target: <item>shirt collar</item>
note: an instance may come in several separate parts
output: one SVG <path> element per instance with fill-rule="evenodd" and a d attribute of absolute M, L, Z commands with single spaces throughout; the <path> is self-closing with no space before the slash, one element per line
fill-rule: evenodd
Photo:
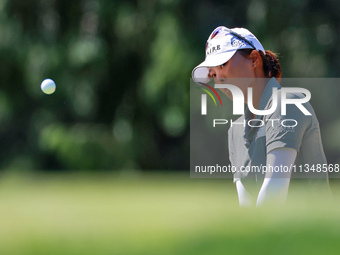
<path fill-rule="evenodd" d="M 264 110 L 268 103 L 272 95 L 273 88 L 281 89 L 281 86 L 273 76 L 268 82 L 261 96 L 261 97 L 258 110 Z M 252 140 L 258 128 L 251 128 L 247 125 L 246 125 L 244 137 L 246 144 L 247 147 L 249 147 Z M 245 113 L 245 120 L 247 121 L 251 119 L 253 119 L 253 115 L 249 110 L 247 105 L 247 107 Z M 257 115 L 256 118 L 257 122 L 252 124 L 254 125 L 258 125 L 258 123 L 263 117 L 263 115 Z"/>
<path fill-rule="evenodd" d="M 274 77 L 272 77 L 268 82 L 261 96 L 260 102 L 259 105 L 258 110 L 264 110 L 268 103 L 272 95 L 273 88 L 281 89 L 281 87 L 280 85 Z M 253 114 L 249 111 L 248 106 L 246 108 L 245 115 L 245 119 L 252 119 Z M 256 119 L 262 119 L 263 116 L 261 114 L 260 116 L 256 116 Z"/>
<path fill-rule="evenodd" d="M 264 110 L 267 105 L 268 102 L 272 95 L 273 88 L 281 89 L 281 87 L 280 85 L 274 77 L 272 77 L 268 82 L 262 94 L 259 105 L 259 109 L 257 110 Z"/>

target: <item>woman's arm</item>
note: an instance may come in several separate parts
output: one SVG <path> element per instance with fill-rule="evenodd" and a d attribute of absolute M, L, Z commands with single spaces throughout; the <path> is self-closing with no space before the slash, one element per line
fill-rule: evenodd
<path fill-rule="evenodd" d="M 291 174 L 291 170 L 296 158 L 297 152 L 295 149 L 289 148 L 278 148 L 271 151 L 267 154 L 267 170 L 270 167 L 285 167 L 290 170 L 287 172 L 280 172 L 267 171 L 266 175 L 257 199 L 257 206 L 265 204 L 283 204 L 286 200 L 287 195 L 290 181 Z"/>
<path fill-rule="evenodd" d="M 249 193 L 243 185 L 241 181 L 242 180 L 237 180 L 236 183 L 237 192 L 238 196 L 239 202 L 240 207 L 245 207 L 254 206 L 255 204 L 255 200 L 253 196 Z"/>

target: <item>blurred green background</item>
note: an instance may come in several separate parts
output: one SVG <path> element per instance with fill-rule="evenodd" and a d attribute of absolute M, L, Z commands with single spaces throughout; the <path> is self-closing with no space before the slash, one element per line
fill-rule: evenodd
<path fill-rule="evenodd" d="M 187 170 L 189 166 L 189 84 L 192 68 L 204 59 L 204 48 L 207 37 L 214 28 L 220 25 L 249 28 L 260 39 L 265 48 L 279 53 L 284 77 L 338 77 L 340 64 L 339 34 L 340 1 L 283 1 L 274 3 L 268 0 L 240 1 L 210 1 L 148 0 L 130 1 L 108 0 L 77 0 L 73 1 L 59 0 L 0 0 L 0 145 L 0 169 L 10 171 L 15 169 L 49 171 L 114 171 L 130 169 L 141 170 Z M 338 160 L 340 153 L 340 138 L 337 134 L 340 122 L 333 123 L 331 119 L 322 117 L 323 105 L 318 105 L 319 117 L 322 127 L 326 153 L 331 164 Z M 57 84 L 56 92 L 49 96 L 42 94 L 39 84 L 46 78 L 52 78 Z M 339 88 L 334 88 L 336 93 L 330 91 L 328 95 L 337 101 L 338 105 L 332 105 L 333 109 L 340 107 L 338 96 Z"/>
<path fill-rule="evenodd" d="M 339 254 L 339 187 L 336 180 L 332 180 L 332 188 L 336 198 L 332 206 L 308 200 L 303 206 L 298 199 L 292 207 L 252 210 L 238 209 L 236 191 L 231 180 L 205 180 L 189 179 L 189 90 L 191 70 L 204 59 L 204 48 L 207 37 L 215 27 L 222 25 L 229 27 L 246 27 L 256 35 L 265 47 L 278 53 L 284 77 L 338 77 L 340 65 L 339 31 L 340 21 L 340 2 L 333 0 L 314 1 L 301 0 L 275 1 L 265 0 L 241 1 L 117 0 L 0 0 L 0 226 L 0 254 L 321 254 Z M 339 87 L 327 88 L 321 91 L 329 97 L 329 101 L 318 104 L 316 111 L 320 122 L 326 155 L 330 163 L 340 162 L 340 123 L 335 110 L 340 108 Z M 40 84 L 46 78 L 52 78 L 57 84 L 56 92 L 49 96 L 41 93 Z"/>

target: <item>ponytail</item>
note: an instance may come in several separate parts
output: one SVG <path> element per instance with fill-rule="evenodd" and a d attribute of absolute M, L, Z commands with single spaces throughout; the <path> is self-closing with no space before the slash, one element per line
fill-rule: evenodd
<path fill-rule="evenodd" d="M 264 55 L 262 51 L 259 51 L 260 54 L 262 59 L 263 65 L 263 69 L 266 76 L 266 77 L 270 78 L 275 77 L 279 82 L 282 76 L 281 67 L 279 62 L 277 58 L 277 54 L 271 51 L 267 50 L 266 51 L 266 55 Z"/>
<path fill-rule="evenodd" d="M 262 51 L 258 51 L 262 59 L 263 65 L 263 70 L 266 77 L 269 78 L 275 77 L 279 83 L 280 83 L 282 75 L 281 68 L 280 64 L 277 58 L 277 54 L 271 51 L 267 50 L 266 51 L 266 56 Z M 237 51 L 244 55 L 242 56 L 246 56 L 250 54 L 253 50 L 254 49 L 242 49 Z"/>

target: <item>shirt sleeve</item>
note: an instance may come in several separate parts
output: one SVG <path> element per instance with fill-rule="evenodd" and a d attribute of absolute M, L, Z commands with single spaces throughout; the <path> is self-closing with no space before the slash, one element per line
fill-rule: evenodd
<path fill-rule="evenodd" d="M 267 117 L 266 128 L 266 139 L 267 153 L 275 149 L 280 148 L 290 148 L 294 149 L 299 152 L 303 139 L 305 133 L 310 127 L 312 123 L 312 115 L 305 115 L 296 105 L 292 104 L 287 104 L 286 109 L 286 115 L 281 115 L 281 103 L 279 100 L 277 108 L 273 114 Z M 302 105 L 312 114 L 315 114 L 309 102 Z M 288 98 L 301 98 L 301 96 L 294 94 L 290 94 Z"/>

